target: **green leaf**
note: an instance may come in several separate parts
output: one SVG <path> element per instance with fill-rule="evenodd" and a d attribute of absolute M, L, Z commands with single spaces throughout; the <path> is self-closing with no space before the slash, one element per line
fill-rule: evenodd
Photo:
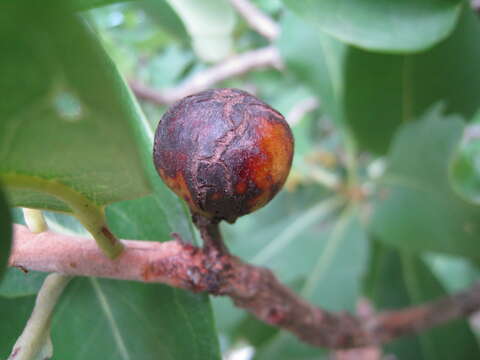
<path fill-rule="evenodd" d="M 7 359 L 17 338 L 21 335 L 23 329 L 29 318 L 34 305 L 35 300 L 35 296 L 28 296 L 19 298 L 11 299 L 0 296 L 0 344 L 0 359 Z"/>
<path fill-rule="evenodd" d="M 347 46 L 320 32 L 313 26 L 304 22 L 297 17 L 287 13 L 282 22 L 282 35 L 279 41 L 279 46 L 288 68 L 298 78 L 310 86 L 320 98 L 322 107 L 339 125 L 348 127 L 361 147 L 379 153 L 385 153 L 388 149 L 393 136 L 401 124 L 418 119 L 431 106 L 440 101 L 445 104 L 447 113 L 457 113 L 469 120 L 479 107 L 476 94 L 480 93 L 480 73 L 476 70 L 480 56 L 480 45 L 477 40 L 480 35 L 480 25 L 474 13 L 470 9 L 465 9 L 454 32 L 447 39 L 428 51 L 419 54 L 403 55 L 378 54 Z"/>
<path fill-rule="evenodd" d="M 188 293 L 160 285 L 90 278 L 88 279 L 77 279 L 70 285 L 57 308 L 52 325 L 52 339 L 56 355 L 60 358 L 77 359 L 170 359 L 174 360 L 189 359 L 220 359 L 217 341 L 213 328 L 212 316 L 208 311 L 208 297 Z"/>
<path fill-rule="evenodd" d="M 104 219 L 103 206 L 116 201 L 141 197 L 149 192 L 149 186 L 139 159 L 137 144 L 132 134 L 133 126 L 139 118 L 124 82 L 92 31 L 82 19 L 74 15 L 63 5 L 40 6 L 32 2 L 25 2 L 19 6 L 6 3 L 0 8 L 1 40 L 8 51 L 0 60 L 0 67 L 9 70 L 0 87 L 0 91 L 8 100 L 0 104 L 0 178 L 7 187 L 14 206 L 20 206 L 73 212 L 91 233 L 108 256 L 114 258 L 121 250 L 121 245 L 110 236 Z M 19 32 L 18 23 L 26 24 Z"/>
<path fill-rule="evenodd" d="M 8 268 L 5 273 L 3 278 L 0 282 L 0 296 L 3 296 L 7 298 L 15 298 L 35 295 L 40 289 L 47 274 L 43 273 L 30 271 L 26 273 L 16 268 Z"/>
<path fill-rule="evenodd" d="M 116 234 L 123 239 L 147 240 L 164 241 L 173 239 L 170 234 L 173 230 L 169 226 L 167 218 L 161 206 L 162 199 L 156 195 L 150 195 L 150 196 L 134 200 L 122 202 L 113 205 L 107 208 L 107 218 L 114 229 Z"/>
<path fill-rule="evenodd" d="M 394 139 L 388 159 L 388 168 L 384 177 L 380 180 L 383 185 L 375 202 L 375 209 L 372 221 L 372 230 L 380 240 L 400 248 L 418 252 L 427 251 L 435 251 L 477 258 L 480 253 L 480 244 L 478 240 L 480 233 L 480 209 L 468 203 L 457 195 L 450 186 L 448 175 L 448 168 L 461 138 L 464 123 L 457 117 L 442 118 L 438 111 L 431 111 L 422 121 L 405 125 Z"/>
<path fill-rule="evenodd" d="M 284 0 L 285 5 L 303 18 L 315 25 L 319 29 L 340 40 L 362 48 L 379 51 L 394 52 L 413 52 L 426 49 L 442 40 L 450 34 L 455 26 L 461 6 L 461 0 L 406 0 L 402 1 L 392 0 L 324 0 L 320 1 L 294 0 Z"/>
<path fill-rule="evenodd" d="M 294 76 L 309 86 L 321 98 L 321 106 L 332 118 L 338 122 L 343 118 L 341 105 L 343 96 L 344 74 L 343 60 L 348 47 L 330 36 L 319 31 L 292 13 L 287 11 L 282 18 L 281 23 L 282 29 L 278 44 L 282 57 L 287 65 L 287 70 L 292 72 Z"/>
<path fill-rule="evenodd" d="M 373 270 L 370 295 L 377 309 L 389 309 L 402 308 L 419 304 L 433 300 L 446 294 L 443 288 L 421 259 L 409 253 L 394 250 L 383 245 L 377 245 L 375 253 L 375 266 Z M 425 360 L 452 359 L 472 359 L 480 357 L 480 350 L 473 334 L 465 320 L 458 320 L 423 332 L 418 336 L 399 339 L 385 346 L 385 353 L 393 353 L 400 359 L 421 359 Z"/>
<path fill-rule="evenodd" d="M 12 239 L 12 221 L 9 209 L 3 194 L 0 187 L 0 280 L 1 280 L 7 263 L 10 252 L 10 248 Z"/>
<path fill-rule="evenodd" d="M 358 217 L 358 209 L 351 207 L 342 212 L 326 240 L 319 244 L 317 261 L 306 278 L 300 290 L 300 295 L 313 303 L 331 311 L 354 310 L 359 294 L 359 283 L 367 265 L 368 249 L 368 243 L 365 232 Z M 298 360 L 315 359 L 326 354 L 320 349 L 311 347 L 301 342 L 289 333 L 281 331 L 262 347 L 256 355 L 258 359 Z"/>
<path fill-rule="evenodd" d="M 367 149 L 381 153 L 386 151 L 395 132 L 402 123 L 415 120 L 435 103 L 442 102 L 446 107 L 446 112 L 463 115 L 465 119 L 470 119 L 479 107 L 478 100 L 475 94 L 480 93 L 480 73 L 476 71 L 480 54 L 480 45 L 477 40 L 480 35 L 480 26 L 476 14 L 466 8 L 460 19 L 458 27 L 449 38 L 427 52 L 421 54 L 400 56 L 372 54 L 358 49 L 351 48 L 346 58 L 345 89 L 345 120 L 352 129 L 359 143 Z"/>
<path fill-rule="evenodd" d="M 101 206 L 117 201 L 139 197 L 148 193 L 149 189 L 140 161 L 136 143 L 131 134 L 133 124 L 139 120 L 124 84 L 115 67 L 102 48 L 93 32 L 82 19 L 72 14 L 60 6 L 50 7 L 27 2 L 24 6 L 3 4 L 0 14 L 1 40 L 5 50 L 0 60 L 0 67 L 6 71 L 0 86 L 0 92 L 7 100 L 0 104 L 0 176 L 6 184 L 13 205 L 72 212 L 72 207 L 91 206 Z M 19 30 L 18 24 L 25 24 Z"/>

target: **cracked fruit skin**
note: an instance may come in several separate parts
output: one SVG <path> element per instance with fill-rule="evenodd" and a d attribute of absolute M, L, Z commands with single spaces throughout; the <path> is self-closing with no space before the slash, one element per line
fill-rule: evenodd
<path fill-rule="evenodd" d="M 286 180 L 291 166 L 293 154 L 293 138 L 290 128 L 282 115 L 254 96 L 244 91 L 226 88 L 209 90 L 186 97 L 172 105 L 162 118 L 155 133 L 154 152 L 154 162 L 159 175 L 170 188 L 187 202 L 193 214 L 203 216 L 215 221 L 226 220 L 232 224 L 238 217 L 254 211 L 268 203 L 280 189 Z"/>

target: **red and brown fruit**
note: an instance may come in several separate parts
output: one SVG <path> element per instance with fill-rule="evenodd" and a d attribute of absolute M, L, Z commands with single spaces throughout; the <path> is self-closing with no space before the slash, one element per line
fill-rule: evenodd
<path fill-rule="evenodd" d="M 291 166 L 293 154 L 293 138 L 290 128 L 281 114 L 254 96 L 242 90 L 224 88 L 204 91 L 184 98 L 172 105 L 162 117 L 155 134 L 154 151 L 154 162 L 159 175 L 172 190 L 186 201 L 194 215 L 200 215 L 215 221 L 226 220 L 232 224 L 238 217 L 254 211 L 268 203 L 281 188 L 287 177 Z"/>

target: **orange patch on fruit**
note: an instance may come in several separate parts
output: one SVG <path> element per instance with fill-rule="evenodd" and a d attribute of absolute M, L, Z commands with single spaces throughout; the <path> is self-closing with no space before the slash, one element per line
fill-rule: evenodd
<path fill-rule="evenodd" d="M 270 175 L 274 183 L 279 183 L 283 185 L 288 175 L 291 165 L 293 153 L 293 140 L 289 131 L 283 124 L 275 123 L 270 123 L 265 120 L 261 128 L 264 135 L 261 140 L 260 146 L 262 153 L 268 153 L 270 161 L 269 168 L 270 166 Z"/>
<path fill-rule="evenodd" d="M 244 181 L 240 181 L 242 182 L 237 183 L 235 187 L 235 192 L 238 194 L 244 194 L 247 189 L 247 183 Z"/>
<path fill-rule="evenodd" d="M 253 157 L 248 160 L 248 167 L 251 178 L 262 192 L 255 198 L 250 200 L 252 211 L 261 207 L 267 203 L 275 194 L 276 190 L 280 188 L 285 182 L 289 172 L 291 165 L 293 153 L 293 140 L 289 131 L 283 124 L 272 122 L 262 119 L 257 131 L 261 136 L 259 144 L 260 155 Z"/>
<path fill-rule="evenodd" d="M 210 217 L 210 215 L 199 208 L 196 205 L 193 201 L 192 196 L 189 189 L 184 177 L 181 172 L 177 172 L 174 177 L 170 177 L 166 175 L 165 171 L 161 169 L 159 171 L 161 177 L 170 189 L 174 191 L 178 196 L 182 198 L 187 202 L 189 207 L 196 213 L 201 214 L 205 216 Z"/>
<path fill-rule="evenodd" d="M 191 195 L 186 182 L 183 176 L 180 172 L 177 172 L 175 176 L 171 177 L 167 176 L 165 172 L 162 169 L 159 171 L 162 178 L 169 188 L 173 190 L 177 195 L 181 197 L 191 205 L 193 205 Z"/>

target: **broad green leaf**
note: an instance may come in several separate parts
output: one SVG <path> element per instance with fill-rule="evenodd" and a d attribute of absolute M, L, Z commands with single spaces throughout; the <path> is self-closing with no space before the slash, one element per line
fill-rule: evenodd
<path fill-rule="evenodd" d="M 461 0 L 406 0 L 402 1 L 392 0 L 284 0 L 285 5 L 303 18 L 315 25 L 319 29 L 340 40 L 362 48 L 378 51 L 393 52 L 413 52 L 423 50 L 437 43 L 449 35 L 455 26 L 461 6 Z"/>
<path fill-rule="evenodd" d="M 319 244 L 317 252 L 317 262 L 306 277 L 299 294 L 313 303 L 330 311 L 354 311 L 355 305 L 358 299 L 360 279 L 363 275 L 367 264 L 368 250 L 368 244 L 365 232 L 358 218 L 358 210 L 354 208 L 347 208 L 338 218 L 326 240 Z M 281 331 L 262 347 L 256 355 L 256 359 L 301 360 L 320 358 L 326 354 L 323 350 L 311 347 L 301 342 L 289 333 Z"/>
<path fill-rule="evenodd" d="M 410 253 L 402 251 L 397 251 L 383 245 L 377 245 L 374 258 L 375 266 L 372 270 L 370 293 L 371 298 L 377 308 L 381 310 L 402 308 L 419 304 L 433 300 L 446 294 L 443 288 L 422 260 Z M 458 320 L 421 333 L 419 336 L 403 338 L 385 346 L 385 353 L 393 353 L 400 359 L 444 360 L 451 359 L 472 359 L 480 357 L 480 349 L 474 336 L 465 320 Z"/>
<path fill-rule="evenodd" d="M 394 139 L 388 159 L 388 169 L 380 181 L 383 186 L 379 189 L 372 221 L 372 230 L 381 241 L 413 252 L 434 251 L 478 258 L 480 253 L 480 244 L 478 240 L 480 233 L 480 209 L 462 199 L 453 191 L 448 178 L 448 168 L 461 138 L 464 123 L 457 117 L 443 118 L 439 111 L 431 111 L 422 121 L 405 125 Z"/>
<path fill-rule="evenodd" d="M 29 296 L 11 299 L 0 296 L 0 358 L 5 359 L 9 356 L 13 346 L 18 337 L 20 336 L 25 325 L 30 316 L 35 300 L 35 296 Z"/>
<path fill-rule="evenodd" d="M 47 274 L 43 273 L 30 271 L 26 273 L 16 268 L 8 268 L 5 272 L 4 277 L 0 281 L 0 296 L 8 298 L 15 298 L 35 295 L 39 290 Z"/>
<path fill-rule="evenodd" d="M 474 13 L 466 8 L 462 13 L 457 28 L 447 39 L 424 53 L 405 55 L 390 55 L 368 52 L 351 46 L 347 46 L 327 35 L 320 33 L 315 27 L 288 13 L 284 17 L 282 24 L 282 35 L 279 41 L 279 46 L 288 68 L 298 78 L 310 86 L 319 97 L 323 109 L 340 125 L 348 127 L 361 147 L 379 153 L 385 153 L 388 149 L 392 138 L 398 128 L 402 123 L 415 120 L 434 104 L 440 101 L 445 104 L 447 113 L 458 113 L 469 119 L 478 110 L 479 106 L 476 94 L 480 92 L 480 73 L 476 70 L 480 52 L 480 45 L 477 40 L 480 34 L 480 25 Z"/>
<path fill-rule="evenodd" d="M 0 104 L 0 177 L 6 184 L 13 205 L 64 211 L 72 211 L 72 203 L 85 204 L 90 207 L 101 206 L 117 201 L 139 197 L 148 193 L 149 189 L 140 161 L 136 143 L 132 135 L 133 124 L 139 120 L 124 84 L 115 67 L 101 47 L 94 33 L 82 19 L 59 6 L 41 6 L 33 2 L 24 2 L 23 6 L 2 4 L 0 14 L 0 41 L 4 50 L 0 59 L 0 67 L 4 70 L 0 90 L 4 100 Z M 19 30 L 18 24 L 23 24 Z"/>
<path fill-rule="evenodd" d="M 430 50 L 421 54 L 399 56 L 374 54 L 357 49 L 351 48 L 345 60 L 345 120 L 352 129 L 359 143 L 367 149 L 382 153 L 386 151 L 395 132 L 402 123 L 415 120 L 435 103 L 442 102 L 446 107 L 446 112 L 463 115 L 465 119 L 470 119 L 480 106 L 476 94 L 480 92 L 480 73 L 476 71 L 480 57 L 480 44 L 477 40 L 480 35 L 480 25 L 476 15 L 469 9 L 465 9 L 455 30 L 450 37 Z"/>
<path fill-rule="evenodd" d="M 207 360 L 220 358 L 211 315 L 208 311 L 208 299 L 204 296 L 192 294 L 160 285 L 90 278 L 74 280 L 67 290 L 58 306 L 52 325 L 52 339 L 55 353 L 59 358 L 78 359 L 139 359 L 170 359 L 174 360 L 189 359 Z"/>
<path fill-rule="evenodd" d="M 1 281 L 6 265 L 10 252 L 11 243 L 12 239 L 12 221 L 9 209 L 3 194 L 0 187 L 0 281 Z"/>
<path fill-rule="evenodd" d="M 139 199 L 118 203 L 107 208 L 107 218 L 109 222 L 115 229 L 115 233 L 123 239 L 147 240 L 164 241 L 172 239 L 171 234 L 172 230 L 169 225 L 164 211 L 161 206 L 162 199 L 158 196 L 154 195 Z"/>

